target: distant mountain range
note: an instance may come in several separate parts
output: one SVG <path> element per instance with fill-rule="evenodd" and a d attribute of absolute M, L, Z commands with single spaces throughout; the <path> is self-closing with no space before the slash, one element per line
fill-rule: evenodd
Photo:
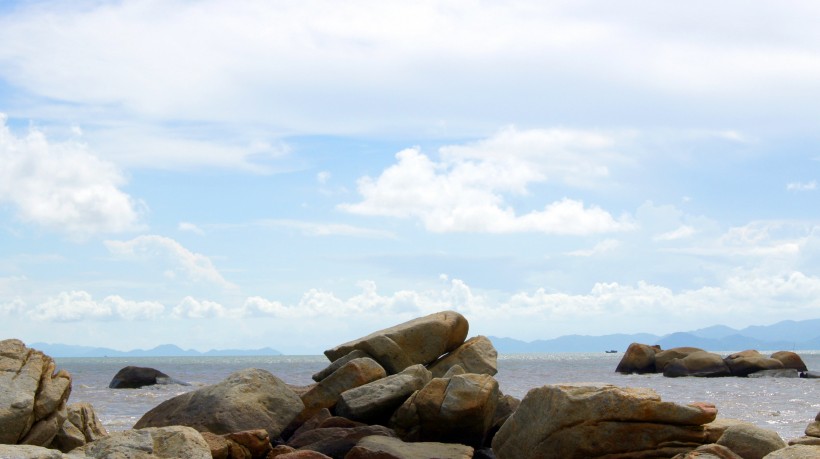
<path fill-rule="evenodd" d="M 268 347 L 252 350 L 229 349 L 225 350 L 210 350 L 206 352 L 202 352 L 190 349 L 185 350 L 175 345 L 169 344 L 162 345 L 147 350 L 139 349 L 128 351 L 121 351 L 107 348 L 59 344 L 39 343 L 31 343 L 29 347 L 39 350 L 52 357 L 154 357 L 177 356 L 258 356 L 281 355 L 279 351 Z"/>
<path fill-rule="evenodd" d="M 742 350 L 747 349 L 770 350 L 820 350 L 820 318 L 801 321 L 788 320 L 765 326 L 752 326 L 739 330 L 722 325 L 718 325 L 687 332 L 679 332 L 661 336 L 646 333 L 632 334 L 616 334 L 600 336 L 573 335 L 563 336 L 554 339 L 526 342 L 510 338 L 488 337 L 500 353 L 574 352 L 601 352 L 607 350 L 616 350 L 622 353 L 633 342 L 653 345 L 658 344 L 663 349 L 687 346 L 714 351 Z"/>

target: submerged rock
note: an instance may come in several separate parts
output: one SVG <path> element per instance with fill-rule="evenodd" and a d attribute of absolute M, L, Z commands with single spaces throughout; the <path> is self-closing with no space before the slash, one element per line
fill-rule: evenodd
<path fill-rule="evenodd" d="M 109 384 L 109 388 L 116 389 L 131 389 L 160 384 L 177 384 L 185 386 L 189 386 L 190 384 L 172 378 L 166 374 L 158 370 L 152 368 L 131 366 L 127 366 L 118 371 Z"/>

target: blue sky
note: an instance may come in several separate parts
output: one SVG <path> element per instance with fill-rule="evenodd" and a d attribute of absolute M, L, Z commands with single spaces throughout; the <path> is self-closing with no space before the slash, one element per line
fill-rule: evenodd
<path fill-rule="evenodd" d="M 200 349 L 271 346 L 287 353 L 314 353 L 379 328 L 445 308 L 460 311 L 471 321 L 471 333 L 534 340 L 569 334 L 664 333 L 721 324 L 735 327 L 820 317 L 820 34 L 816 2 L 601 2 L 521 1 L 510 2 L 274 1 L 88 1 L 78 2 L 20 1 L 0 5 L 0 337 L 130 349 L 169 343 Z"/>

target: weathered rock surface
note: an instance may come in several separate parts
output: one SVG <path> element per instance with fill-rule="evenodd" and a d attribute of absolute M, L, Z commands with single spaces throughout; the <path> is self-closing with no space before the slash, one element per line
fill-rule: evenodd
<path fill-rule="evenodd" d="M 139 388 L 159 384 L 170 384 L 189 385 L 188 383 L 174 379 L 162 372 L 152 368 L 131 366 L 127 366 L 118 371 L 109 384 L 109 388 L 118 389 L 128 389 Z"/>
<path fill-rule="evenodd" d="M 770 357 L 780 361 L 786 369 L 794 369 L 802 372 L 808 370 L 805 363 L 799 355 L 794 352 L 790 351 L 781 351 L 773 353 Z"/>
<path fill-rule="evenodd" d="M 794 445 L 774 451 L 764 456 L 764 459 L 816 459 L 820 458 L 820 446 L 808 445 Z"/>
<path fill-rule="evenodd" d="M 429 365 L 429 369 L 434 377 L 443 377 L 449 369 L 458 364 L 467 373 L 494 375 L 497 373 L 497 358 L 498 354 L 491 341 L 486 336 L 477 336 L 469 339 L 455 350 L 443 356 L 438 360 Z"/>
<path fill-rule="evenodd" d="M 332 362 L 357 349 L 365 352 L 374 358 L 390 374 L 394 374 L 414 364 L 429 364 L 444 354 L 455 349 L 463 343 L 468 333 L 468 321 L 460 314 L 453 311 L 443 311 L 419 318 L 376 332 L 325 351 L 326 355 Z"/>
<path fill-rule="evenodd" d="M 0 340 L 0 409 L 0 443 L 11 444 L 26 444 L 45 446 L 50 444 L 66 419 L 66 403 L 71 390 L 71 376 L 64 370 L 55 373 L 56 365 L 52 359 L 41 352 L 27 347 L 19 339 Z"/>
<path fill-rule="evenodd" d="M 616 372 L 625 374 L 636 373 L 652 373 L 656 371 L 655 357 L 660 348 L 657 346 L 650 346 L 645 344 L 635 343 L 630 344 L 630 345 L 616 368 Z"/>
<path fill-rule="evenodd" d="M 349 361 L 359 358 L 371 357 L 370 355 L 363 351 L 357 349 L 333 361 L 330 365 L 313 375 L 312 374 L 312 379 L 317 382 L 322 380 L 334 372 Z"/>
<path fill-rule="evenodd" d="M 747 350 L 738 353 L 730 354 L 724 360 L 731 371 L 732 375 L 743 377 L 748 376 L 749 374 L 763 370 L 767 370 L 784 369 L 783 363 L 779 360 L 763 356 L 757 350 Z"/>
<path fill-rule="evenodd" d="M 640 457 L 670 457 L 707 443 L 707 430 L 702 425 L 714 421 L 717 412 L 712 404 L 679 405 L 662 401 L 653 390 L 589 384 L 572 386 L 562 385 L 550 385 L 530 390 L 516 411 L 504 424 L 495 436 L 492 443 L 493 449 L 499 459 L 554 458 L 585 458 L 602 456 L 609 454 L 619 458 Z"/>
<path fill-rule="evenodd" d="M 799 437 L 788 441 L 788 445 L 794 445 L 799 444 L 820 446 L 820 437 L 808 436 Z"/>
<path fill-rule="evenodd" d="M 60 451 L 39 446 L 31 445 L 16 445 L 0 444 L 0 459 L 66 459 L 69 457 L 60 452 Z"/>
<path fill-rule="evenodd" d="M 268 456 L 268 459 L 276 458 L 279 459 L 333 459 L 328 456 L 318 452 L 309 450 L 296 450 L 291 452 L 290 452 L 279 455 Z"/>
<path fill-rule="evenodd" d="M 708 444 L 699 447 L 687 453 L 678 454 L 672 458 L 675 459 L 745 459 L 738 455 L 731 450 L 723 446 L 715 444 Z"/>
<path fill-rule="evenodd" d="M 335 406 L 343 392 L 386 377 L 385 369 L 371 358 L 366 357 L 351 360 L 322 380 L 301 396 L 305 409 L 299 416 L 298 422 L 302 422 L 308 419 L 324 408 L 331 408 Z"/>
<path fill-rule="evenodd" d="M 50 447 L 57 449 L 63 452 L 67 452 L 103 437 L 107 435 L 107 431 L 100 421 L 92 406 L 87 402 L 68 405 L 67 410 L 67 418 L 56 435 Z"/>
<path fill-rule="evenodd" d="M 499 397 L 498 383 L 492 376 L 467 373 L 447 379 L 435 377 L 423 388 L 414 394 L 395 412 L 388 425 L 396 430 L 399 437 L 406 441 L 425 441 L 457 443 L 481 447 L 492 425 Z"/>
<path fill-rule="evenodd" d="M 432 378 L 431 372 L 422 365 L 418 364 L 407 368 L 397 374 L 389 376 L 343 392 L 340 397 L 335 409 L 336 414 L 353 420 L 370 423 L 385 424 L 395 410 L 414 392 L 424 387 Z"/>
<path fill-rule="evenodd" d="M 733 425 L 727 429 L 716 443 L 726 447 L 746 459 L 761 459 L 769 453 L 787 446 L 786 442 L 775 432 L 752 425 Z"/>
<path fill-rule="evenodd" d="M 469 459 L 473 457 L 473 448 L 465 445 L 433 442 L 424 442 L 408 443 L 396 438 L 380 436 L 363 437 L 344 459 L 427 459 L 431 458 L 444 459 Z"/>
<path fill-rule="evenodd" d="M 702 349 L 693 347 L 677 347 L 656 352 L 655 357 L 655 364 L 656 372 L 663 372 L 667 364 L 673 360 L 678 359 L 682 359 L 696 352 L 706 352 Z"/>
<path fill-rule="evenodd" d="M 682 358 L 674 359 L 666 363 L 663 372 L 664 376 L 671 377 L 691 376 L 704 377 L 709 377 L 730 376 L 731 372 L 729 368 L 722 358 L 716 354 L 703 351 L 697 351 L 689 354 Z"/>
<path fill-rule="evenodd" d="M 379 436 L 396 437 L 392 429 L 378 425 L 366 425 L 355 427 L 324 427 L 304 432 L 289 439 L 286 445 L 301 450 L 309 450 L 319 452 L 335 459 L 343 459 L 350 450 L 363 438 L 370 436 Z"/>
<path fill-rule="evenodd" d="M 183 459 L 211 459 L 211 453 L 208 445 L 200 434 L 192 428 L 183 426 L 168 426 L 170 427 L 149 428 L 116 432 L 74 450 L 68 454 L 66 458 L 77 459 L 89 458 L 100 459 L 122 458 L 127 459 L 164 459 L 168 458 Z"/>
<path fill-rule="evenodd" d="M 265 370 L 255 369 L 247 369 L 230 374 L 223 382 L 180 395 L 162 403 L 148 412 L 135 424 L 135 428 L 153 427 L 179 425 L 192 427 L 196 430 L 222 434 L 258 429 L 265 429 L 271 438 L 277 438 L 287 425 L 297 417 L 304 407 L 303 402 L 285 383 Z"/>
<path fill-rule="evenodd" d="M 816 437 L 820 437 L 820 421 L 814 421 L 808 425 L 804 433 L 808 436 Z"/>

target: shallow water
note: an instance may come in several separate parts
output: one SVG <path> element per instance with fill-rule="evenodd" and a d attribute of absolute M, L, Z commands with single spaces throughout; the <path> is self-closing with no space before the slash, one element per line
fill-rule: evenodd
<path fill-rule="evenodd" d="M 806 427 L 820 411 L 820 379 L 762 378 L 666 378 L 661 375 L 621 375 L 613 372 L 622 354 L 588 353 L 554 353 L 550 354 L 509 354 L 499 356 L 497 379 L 503 392 L 522 399 L 529 389 L 547 384 L 596 382 L 633 387 L 653 388 L 665 401 L 684 403 L 699 401 L 714 403 L 718 409 L 719 417 L 745 420 L 776 431 L 785 439 L 802 436 Z M 129 429 L 146 412 L 164 400 L 205 385 L 219 382 L 234 371 L 252 367 L 268 370 L 288 384 L 305 385 L 312 383 L 311 376 L 329 363 L 324 356 L 271 356 L 267 357 L 167 357 L 145 358 L 56 358 L 59 367 L 70 371 L 74 380 L 70 403 L 86 401 L 93 405 L 106 428 L 113 431 Z M 190 382 L 191 386 L 168 385 L 134 389 L 109 389 L 108 384 L 118 370 L 129 365 L 155 368 L 178 380 Z M 820 370 L 820 351 L 799 351 L 810 370 Z"/>

